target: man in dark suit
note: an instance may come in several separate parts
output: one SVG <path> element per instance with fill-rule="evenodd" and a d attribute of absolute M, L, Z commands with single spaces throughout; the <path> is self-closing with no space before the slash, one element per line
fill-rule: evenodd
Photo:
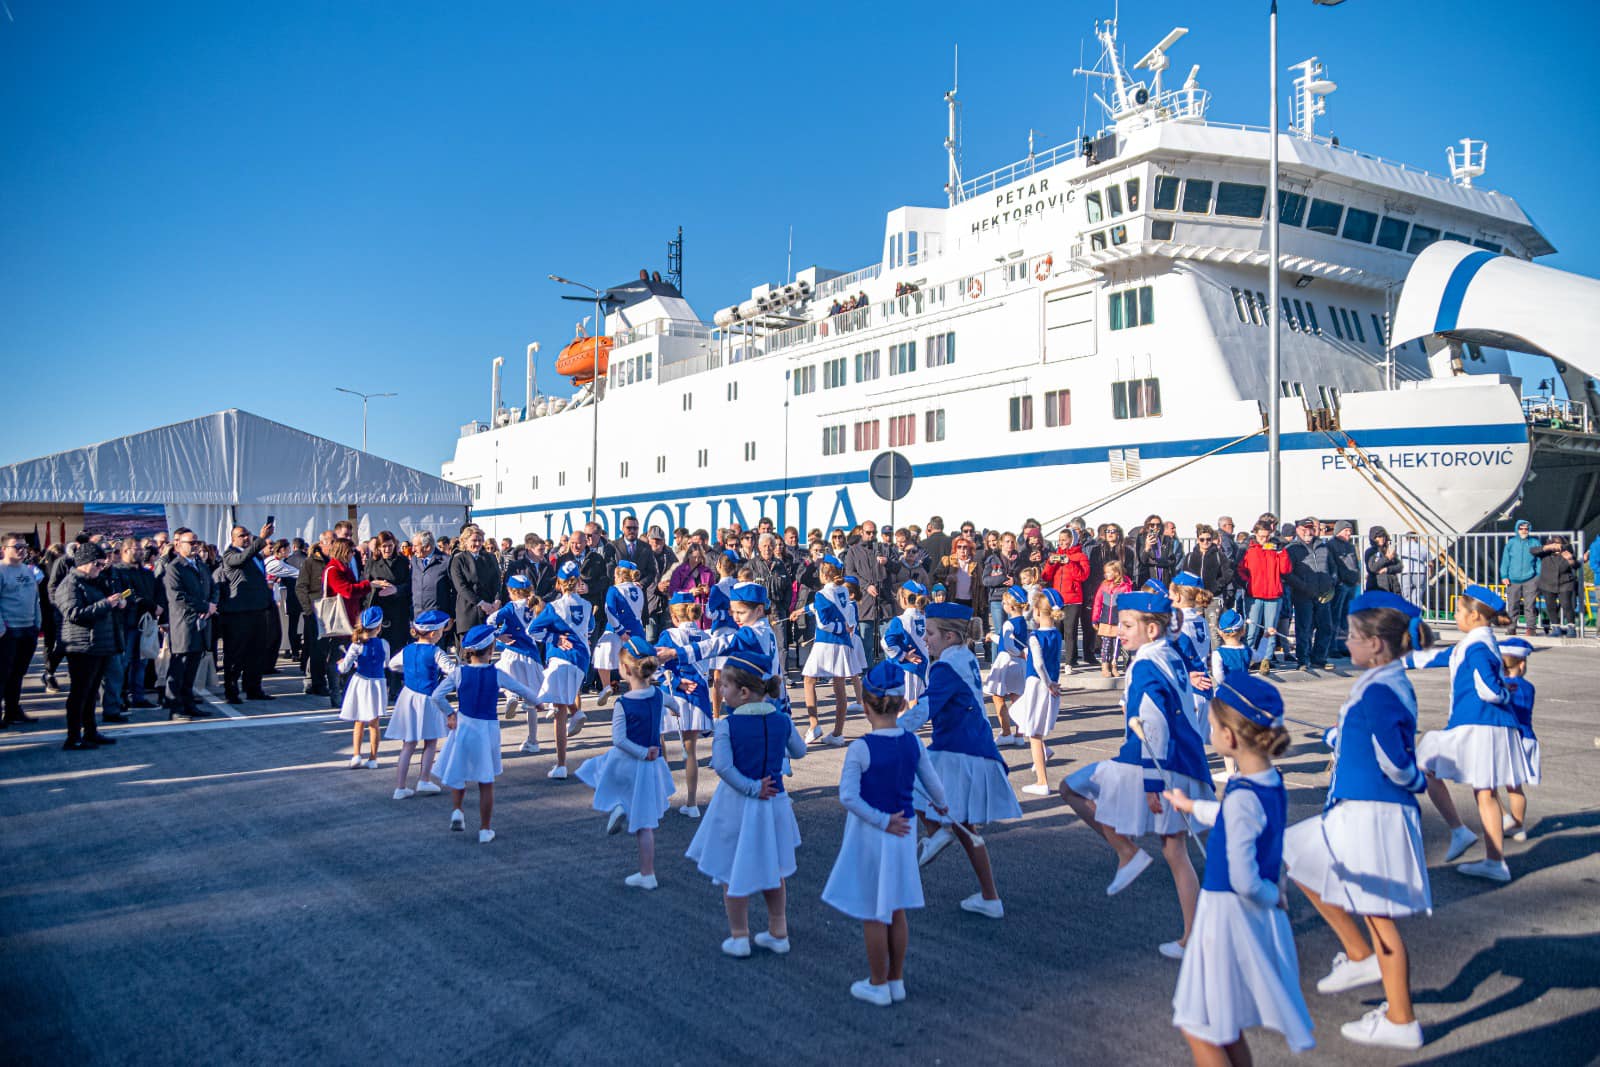
<path fill-rule="evenodd" d="M 217 619 L 225 650 L 223 677 L 226 701 L 230 704 L 242 704 L 246 697 L 251 700 L 271 700 L 262 689 L 262 678 L 271 628 L 267 614 L 274 604 L 260 553 L 270 544 L 274 526 L 269 524 L 262 527 L 259 536 L 252 537 L 246 527 L 235 525 L 230 532 L 230 546 L 223 552 L 220 573 L 227 587 Z M 241 675 L 243 682 L 243 698 L 240 689 Z"/>
<path fill-rule="evenodd" d="M 191 718 L 208 717 L 212 712 L 199 708 L 194 695 L 194 686 L 202 656 L 208 650 L 210 622 L 217 612 L 217 595 L 211 575 L 198 559 L 199 540 L 191 529 L 181 526 L 173 535 L 176 555 L 162 568 L 162 583 L 167 601 L 170 659 L 166 682 L 168 711 Z"/>
<path fill-rule="evenodd" d="M 637 518 L 629 516 L 623 519 L 621 526 L 621 537 L 607 545 L 608 564 L 613 570 L 618 562 L 627 561 L 634 563 L 639 568 L 638 581 L 649 591 L 660 578 L 656 558 L 648 543 L 640 538 L 640 525 Z"/>
<path fill-rule="evenodd" d="M 944 520 L 939 516 L 935 515 L 928 520 L 927 529 L 919 543 L 928 558 L 927 566 L 931 570 L 943 567 L 945 557 L 951 554 L 952 546 L 952 538 L 944 532 Z"/>
<path fill-rule="evenodd" d="M 449 580 L 455 592 L 454 631 L 459 635 L 482 623 L 501 606 L 500 596 L 501 578 L 499 566 L 495 556 L 486 550 L 484 534 L 475 524 L 463 527 L 459 541 L 461 550 L 451 557 L 449 568 Z"/>

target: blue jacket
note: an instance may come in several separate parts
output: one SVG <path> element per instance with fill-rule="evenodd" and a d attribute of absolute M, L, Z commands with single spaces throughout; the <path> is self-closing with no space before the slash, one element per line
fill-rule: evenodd
<path fill-rule="evenodd" d="M 1140 647 L 1129 668 L 1124 699 L 1126 721 L 1142 720 L 1146 738 L 1142 741 L 1129 724 L 1124 743 L 1114 761 L 1143 767 L 1145 792 L 1161 792 L 1169 786 L 1149 753 L 1159 753 L 1161 769 L 1209 784 L 1211 776 L 1202 741 L 1188 718 L 1193 703 L 1187 669 L 1171 641 L 1157 640 Z"/>
<path fill-rule="evenodd" d="M 1339 716 L 1338 725 L 1326 733 L 1324 740 L 1335 751 L 1335 761 L 1324 807 L 1331 808 L 1342 801 L 1380 801 L 1418 808 L 1415 794 L 1425 789 L 1426 777 L 1416 764 L 1415 749 L 1417 710 L 1415 695 L 1402 663 L 1397 661 L 1366 671 L 1356 683 Z"/>
<path fill-rule="evenodd" d="M 1482 626 L 1468 632 L 1460 642 L 1420 655 L 1413 654 L 1407 657 L 1407 665 L 1416 668 L 1448 666 L 1451 674 L 1451 704 L 1447 728 L 1465 725 L 1485 725 L 1517 729 L 1517 724 L 1503 672 L 1502 662 L 1492 627 Z"/>
<path fill-rule="evenodd" d="M 1533 550 L 1539 546 L 1539 540 L 1533 537 L 1524 538 L 1514 535 L 1504 545 L 1500 559 L 1499 574 L 1501 581 L 1512 583 L 1529 581 L 1536 577 L 1539 569 L 1538 562 L 1533 555 Z"/>

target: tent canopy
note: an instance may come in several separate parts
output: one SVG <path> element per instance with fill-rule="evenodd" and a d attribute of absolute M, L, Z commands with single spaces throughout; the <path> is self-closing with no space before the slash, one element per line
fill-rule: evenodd
<path fill-rule="evenodd" d="M 471 491 L 433 476 L 235 408 L 182 422 L 0 468 L 0 502 L 87 505 L 164 505 L 170 527 L 187 526 L 223 544 L 227 526 L 235 521 L 253 526 L 275 514 L 280 535 L 315 536 L 317 528 L 346 517 L 353 506 L 363 537 L 386 528 L 407 536 L 416 529 L 453 530 L 466 520 Z"/>

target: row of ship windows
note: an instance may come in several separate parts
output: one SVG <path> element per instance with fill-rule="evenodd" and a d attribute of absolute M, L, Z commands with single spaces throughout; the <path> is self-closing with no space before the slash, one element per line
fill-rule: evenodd
<path fill-rule="evenodd" d="M 824 360 L 821 365 L 821 384 L 824 389 L 840 388 L 849 383 L 853 364 L 854 382 L 859 383 L 874 380 L 881 376 L 883 367 L 883 349 L 872 349 Z M 955 334 L 951 332 L 926 337 L 924 345 L 925 366 L 932 368 L 947 366 L 954 363 L 956 349 Z M 888 372 L 891 376 L 913 372 L 917 369 L 918 345 L 915 340 L 887 346 Z M 815 392 L 818 386 L 818 366 L 810 365 L 796 368 L 791 375 L 793 394 L 797 396 Z M 736 392 L 728 398 L 736 400 Z"/>
<path fill-rule="evenodd" d="M 1315 307 L 1310 301 L 1284 296 L 1280 298 L 1284 319 L 1292 331 L 1320 335 L 1324 334 Z M 1266 295 L 1258 291 L 1244 290 L 1234 287 L 1231 291 L 1238 320 L 1246 325 L 1263 326 L 1270 322 Z M 1332 331 L 1336 338 L 1366 345 L 1367 341 L 1359 311 L 1328 304 L 1327 308 Z M 1384 319 L 1374 312 L 1369 314 L 1373 330 L 1373 341 L 1380 350 L 1384 348 L 1388 333 Z M 1405 350 L 1406 344 L 1396 346 L 1397 351 Z"/>

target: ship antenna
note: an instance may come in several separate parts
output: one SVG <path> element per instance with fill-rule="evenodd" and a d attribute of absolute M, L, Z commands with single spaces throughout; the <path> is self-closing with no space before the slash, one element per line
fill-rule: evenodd
<path fill-rule="evenodd" d="M 675 239 L 669 241 L 667 250 L 668 268 L 667 279 L 677 290 L 680 296 L 683 294 L 683 272 L 682 268 L 683 252 L 683 229 L 681 225 L 677 228 L 677 235 Z"/>
<path fill-rule="evenodd" d="M 785 278 L 787 283 L 793 281 L 792 262 L 793 240 L 793 224 L 791 223 L 789 228 Z"/>
<path fill-rule="evenodd" d="M 959 106 L 957 99 L 959 79 L 959 46 L 955 45 L 952 88 L 945 94 L 948 112 L 948 128 L 945 143 L 948 159 L 948 172 L 946 189 L 949 206 L 955 206 L 961 199 Z"/>

